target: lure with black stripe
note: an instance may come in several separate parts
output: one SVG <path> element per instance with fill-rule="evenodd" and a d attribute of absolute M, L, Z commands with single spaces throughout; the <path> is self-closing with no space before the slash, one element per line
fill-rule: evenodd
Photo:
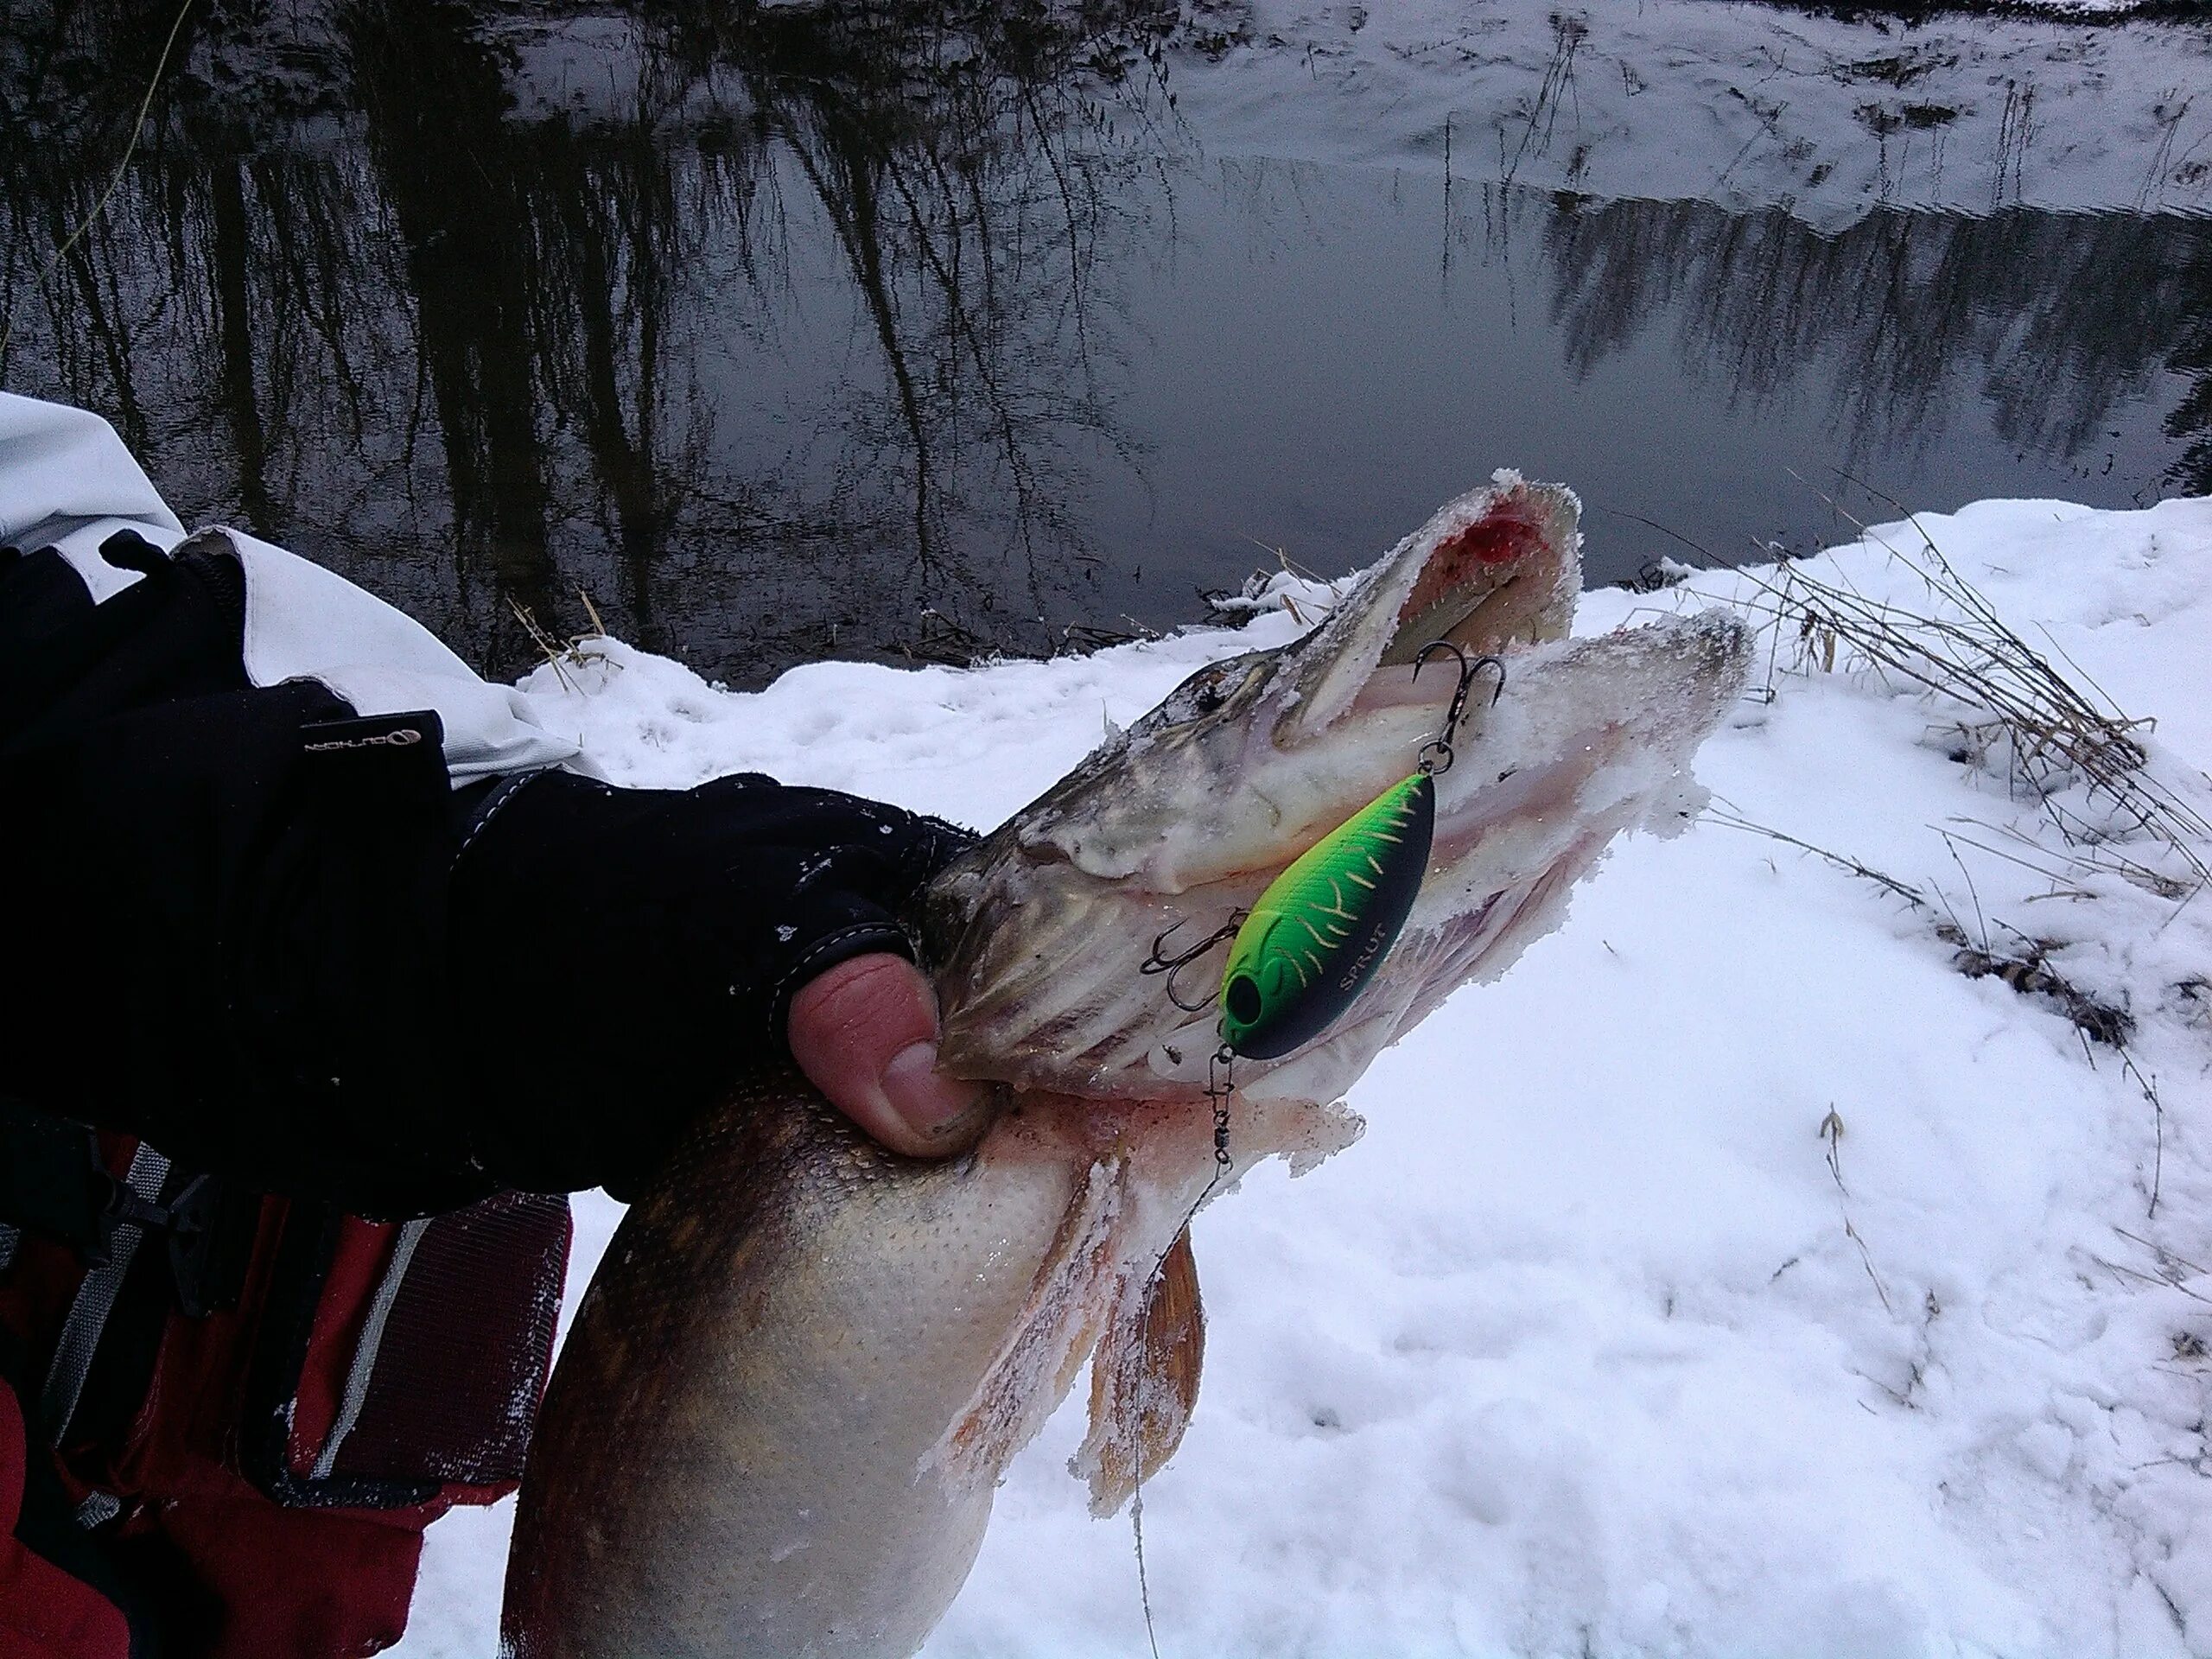
<path fill-rule="evenodd" d="M 1422 746 L 1416 769 L 1306 850 L 1268 885 L 1251 910 L 1176 957 L 1163 954 L 1176 927 L 1160 936 L 1141 972 L 1167 975 L 1169 1000 L 1193 1013 L 1205 1005 L 1184 1002 L 1174 988 L 1174 975 L 1234 932 L 1219 996 L 1222 1052 L 1215 1057 L 1208 1092 L 1217 1096 L 1217 1158 L 1226 1166 L 1226 1065 L 1232 1057 L 1275 1059 L 1315 1039 L 1346 1012 L 1394 945 L 1419 894 L 1433 842 L 1437 778 L 1454 762 L 1452 743 L 1475 678 L 1487 666 L 1498 673 L 1492 703 L 1503 692 L 1504 666 L 1496 657 L 1470 658 L 1449 639 L 1433 641 L 1414 655 L 1411 669 L 1416 680 L 1426 660 L 1440 652 L 1458 658 L 1460 672 L 1439 735 Z"/>
<path fill-rule="evenodd" d="M 1238 930 L 1227 963 L 1221 995 L 1221 1034 L 1226 1046 L 1237 1055 L 1262 1060 L 1281 1057 L 1318 1036 L 1344 1013 L 1396 940 L 1419 893 L 1429 858 L 1435 820 L 1435 783 L 1426 765 L 1384 792 L 1296 859 L 1268 887 Z"/>

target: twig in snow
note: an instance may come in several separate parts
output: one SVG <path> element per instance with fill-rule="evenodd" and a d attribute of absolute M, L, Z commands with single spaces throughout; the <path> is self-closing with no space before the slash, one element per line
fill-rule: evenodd
<path fill-rule="evenodd" d="M 1864 1267 L 1886 1313 L 1895 1313 L 1885 1288 L 1875 1268 L 1866 1243 L 1857 1230 L 1848 1211 L 1849 1193 L 1840 1170 L 1840 1141 L 1845 1126 L 1832 1104 L 1818 1129 L 1827 1146 L 1826 1159 L 1840 1195 L 1840 1209 L 1843 1217 L 1844 1231 L 1858 1249 Z"/>
<path fill-rule="evenodd" d="M 1327 597 L 1317 601 L 1309 597 L 1306 605 L 1287 590 L 1267 591 L 1274 578 L 1263 570 L 1252 572 L 1237 592 L 1199 590 L 1199 597 L 1218 618 L 1235 619 L 1239 626 L 1266 608 L 1270 602 L 1280 605 L 1296 625 L 1304 628 L 1327 614 L 1343 597 L 1350 579 L 1325 577 L 1287 555 L 1284 547 L 1273 546 L 1248 535 L 1244 538 L 1274 557 L 1281 574 L 1322 590 Z"/>
<path fill-rule="evenodd" d="M 2164 1108 L 2154 1079 L 2147 1077 L 2135 1064 L 2132 1055 L 2124 1046 L 2120 1046 L 2123 1075 L 2133 1080 L 2153 1109 L 2154 1131 L 2153 1176 L 2146 1208 L 2146 1218 L 2155 1218 L 2162 1192 L 2164 1134 Z"/>
<path fill-rule="evenodd" d="M 563 689 L 573 692 L 576 689 L 563 670 L 563 659 L 567 654 L 566 649 L 539 623 L 531 609 L 510 594 L 508 601 L 510 609 L 534 645 L 545 658 Z"/>
<path fill-rule="evenodd" d="M 1877 884 L 1917 911 L 1926 912 L 1931 908 L 1925 896 L 1914 887 L 1859 861 L 1749 819 L 1730 810 L 1716 810 L 1708 807 L 1704 816 L 1716 823 L 1765 836 L 1821 858 L 1846 872 Z"/>
<path fill-rule="evenodd" d="M 2212 1306 L 2212 1299 L 2165 1274 L 2151 1274 L 2092 1255 L 2091 1259 L 2107 1270 L 2118 1275 L 2145 1284 L 2160 1286 L 2176 1290 L 2194 1300 Z"/>
<path fill-rule="evenodd" d="M 532 610 L 509 595 L 508 605 L 531 642 L 550 666 L 564 690 L 574 692 L 579 689 L 565 671 L 567 667 L 580 668 L 594 663 L 607 663 L 605 653 L 585 649 L 609 638 L 603 623 L 588 594 L 579 588 L 578 594 L 591 620 L 592 632 L 569 636 L 564 642 L 541 625 Z"/>
<path fill-rule="evenodd" d="M 1942 834 L 1945 845 L 1966 882 L 1976 914 L 1984 951 L 1987 952 L 1990 942 L 1987 922 L 1981 907 L 1977 888 L 1971 874 L 1948 835 Z"/>
<path fill-rule="evenodd" d="M 2074 873 L 2062 869 L 2055 870 L 2037 864 L 2019 854 L 1998 848 L 1953 830 L 1939 831 L 1948 843 L 1954 840 L 2019 867 L 2056 884 L 2070 880 Z M 2012 827 L 1994 825 L 1971 817 L 1953 817 L 1949 823 L 1971 824 L 1998 836 L 2013 839 L 2024 847 L 2037 852 L 2045 851 L 2042 845 Z M 1958 858 L 1955 849 L 1952 856 Z"/>
<path fill-rule="evenodd" d="M 2152 1252 L 2164 1268 L 2171 1272 L 2174 1268 L 2186 1268 L 2191 1275 L 2202 1276 L 2212 1274 L 2212 1269 L 2183 1256 L 2164 1245 L 2116 1226 L 2113 1230 L 2122 1236 L 2139 1244 Z"/>
<path fill-rule="evenodd" d="M 587 589 L 579 587 L 575 592 L 591 622 L 591 632 L 588 638 L 605 639 L 609 637 L 608 632 Z M 572 647 L 579 642 L 571 640 Z"/>
<path fill-rule="evenodd" d="M 2103 1001 L 2075 986 L 2048 964 L 2050 953 L 2060 948 L 2056 941 L 2037 938 L 1999 918 L 1995 924 L 2022 941 L 2018 951 L 1998 952 L 1986 934 L 1977 946 L 1939 892 L 1934 900 L 1916 887 L 1854 860 L 1746 818 L 1731 810 L 1708 808 L 1705 816 L 1713 822 L 1794 846 L 1856 876 L 1876 884 L 1922 914 L 1931 917 L 1936 937 L 1954 948 L 1953 966 L 1968 978 L 1999 977 L 2018 992 L 2049 998 L 2084 1034 L 2116 1050 L 2132 1065 L 2126 1045 L 2133 1030 L 2133 1020 L 2127 1009 Z"/>

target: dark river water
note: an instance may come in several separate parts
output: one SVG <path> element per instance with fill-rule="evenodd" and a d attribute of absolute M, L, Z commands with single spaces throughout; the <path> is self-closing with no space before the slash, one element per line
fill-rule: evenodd
<path fill-rule="evenodd" d="M 1284 558 L 1328 575 L 1370 560 L 1445 498 L 1504 465 L 1573 485 L 1585 499 L 1592 580 L 1618 580 L 1692 543 L 1718 557 L 1847 538 L 1849 518 L 2024 493 L 2120 505 L 2212 487 L 2212 219 L 2145 203 L 1905 207 L 1802 217 L 1784 202 L 1599 196 L 1526 182 L 1491 166 L 1236 154 L 1195 137 L 1175 90 L 1178 62 L 1218 62 L 1223 48 L 1179 9 L 1094 3 L 1079 21 L 1015 6 L 670 7 L 563 16 L 404 0 L 283 5 L 202 0 L 105 216 L 41 279 L 53 251 L 105 190 L 175 8 L 0 0 L 11 22 L 0 42 L 0 283 L 13 315 L 0 385 L 92 405 L 118 423 L 187 521 L 225 520 L 299 548 L 418 613 L 483 668 L 512 674 L 533 654 L 516 606 L 558 634 L 584 627 L 586 594 L 611 630 L 735 684 L 824 654 L 961 660 L 983 652 L 1045 652 L 1198 619 L 1203 598 Z M 1950 116 L 1866 118 L 1870 145 Z"/>

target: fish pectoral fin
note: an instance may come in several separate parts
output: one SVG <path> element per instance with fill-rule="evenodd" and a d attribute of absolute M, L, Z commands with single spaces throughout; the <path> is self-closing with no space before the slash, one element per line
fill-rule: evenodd
<path fill-rule="evenodd" d="M 1205 1318 L 1187 1225 L 1148 1277 L 1127 1279 L 1120 1287 L 1105 1334 L 1093 1354 L 1089 1433 L 1069 1467 L 1090 1485 L 1090 1512 L 1102 1519 L 1119 1510 L 1145 1479 L 1164 1466 L 1179 1446 L 1198 1396 L 1205 1345 Z"/>

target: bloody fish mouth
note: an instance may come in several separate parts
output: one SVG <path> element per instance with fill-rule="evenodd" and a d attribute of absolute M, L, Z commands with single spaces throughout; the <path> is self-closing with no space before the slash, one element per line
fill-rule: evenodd
<path fill-rule="evenodd" d="M 1555 604 L 1562 565 L 1580 561 L 1546 556 L 1561 550 L 1541 515 L 1526 512 L 1522 502 L 1510 499 L 1490 513 L 1441 541 L 1428 556 L 1400 610 L 1398 626 L 1379 658 L 1382 665 L 1409 664 L 1431 642 L 1447 641 L 1481 654 L 1508 647 L 1522 628 L 1533 626 L 1534 616 Z"/>

